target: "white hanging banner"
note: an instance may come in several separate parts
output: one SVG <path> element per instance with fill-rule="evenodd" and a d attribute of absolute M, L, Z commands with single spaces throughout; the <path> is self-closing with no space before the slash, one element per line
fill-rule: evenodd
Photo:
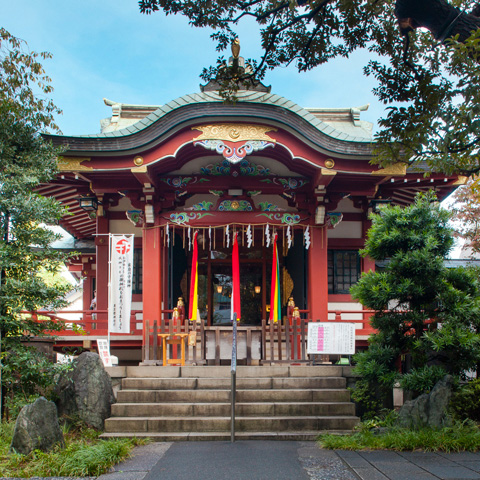
<path fill-rule="evenodd" d="M 108 324 L 108 331 L 112 333 L 130 333 L 130 321 L 132 294 L 133 266 L 134 235 L 110 235 L 110 270 L 109 293 Z"/>

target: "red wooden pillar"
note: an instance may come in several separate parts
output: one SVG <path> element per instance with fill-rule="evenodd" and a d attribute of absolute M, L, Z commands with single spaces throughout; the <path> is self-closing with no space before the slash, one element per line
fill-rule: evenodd
<path fill-rule="evenodd" d="M 163 250 L 162 245 L 160 228 L 148 228 L 143 231 L 143 253 L 142 251 L 143 273 L 143 346 L 145 345 L 146 333 L 146 321 L 148 320 L 150 326 L 152 326 L 154 321 L 160 322 L 161 318 L 162 302 L 162 254 Z"/>
<path fill-rule="evenodd" d="M 108 286 L 109 266 L 108 262 L 109 258 L 109 239 L 108 235 L 109 231 L 109 224 L 108 217 L 101 215 L 97 215 L 97 236 L 95 241 L 96 247 L 96 279 L 97 301 L 97 310 L 108 310 Z M 107 325 L 108 315 L 104 313 L 103 314 L 99 314 L 97 318 L 102 321 L 101 329 L 107 329 Z M 85 308 L 90 307 L 87 304 Z M 105 215 L 109 215 L 107 211 Z"/>
<path fill-rule="evenodd" d="M 327 321 L 328 317 L 328 263 L 327 250 L 328 246 L 327 237 L 327 227 L 314 226 L 311 230 L 311 245 L 309 249 L 308 262 L 308 307 L 312 321 L 313 320 Z"/>

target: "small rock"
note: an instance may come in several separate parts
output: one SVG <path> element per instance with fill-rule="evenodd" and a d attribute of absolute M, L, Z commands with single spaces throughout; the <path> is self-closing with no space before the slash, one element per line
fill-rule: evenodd
<path fill-rule="evenodd" d="M 429 394 L 423 394 L 413 400 L 406 402 L 400 410 L 396 424 L 402 427 L 415 429 L 422 427 L 440 428 L 446 424 L 447 420 L 446 411 L 452 395 L 453 377 L 447 374 L 443 379 L 438 382 Z"/>
<path fill-rule="evenodd" d="M 46 400 L 43 396 L 33 403 L 22 408 L 16 422 L 10 450 L 22 454 L 26 455 L 36 449 L 44 451 L 48 451 L 58 444 L 65 446 L 63 434 L 60 427 L 58 419 L 57 409 L 54 403 Z"/>

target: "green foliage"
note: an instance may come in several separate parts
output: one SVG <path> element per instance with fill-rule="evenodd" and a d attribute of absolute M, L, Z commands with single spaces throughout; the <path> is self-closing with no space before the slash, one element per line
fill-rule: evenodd
<path fill-rule="evenodd" d="M 393 427 L 387 428 L 384 433 L 379 433 L 368 427 L 369 423 L 365 426 L 361 426 L 358 433 L 354 433 L 350 435 L 322 435 L 317 439 L 323 448 L 349 450 L 360 450 L 389 449 L 399 451 L 411 451 L 415 450 L 452 452 L 469 451 L 478 451 L 480 447 L 480 431 L 477 425 L 472 422 L 455 422 L 451 427 L 445 427 L 441 429 L 424 428 L 415 430 Z"/>
<path fill-rule="evenodd" d="M 108 472 L 112 466 L 126 459 L 134 446 L 147 443 L 149 440 L 127 439 L 120 439 L 102 440 L 98 438 L 99 433 L 94 430 L 82 426 L 74 429 L 68 429 L 64 431 L 66 445 L 63 449 L 59 447 L 47 453 L 36 450 L 27 456 L 9 453 L 14 426 L 13 422 L 0 424 L 0 476 L 5 477 L 18 477 L 22 478 L 37 477 L 75 477 L 98 476 Z"/>
<path fill-rule="evenodd" d="M 457 235 L 466 241 L 466 246 L 471 248 L 473 252 L 480 253 L 480 179 L 478 176 L 470 179 L 467 185 L 463 186 L 456 190 L 455 197 L 454 218 L 458 221 L 457 226 Z"/>
<path fill-rule="evenodd" d="M 368 419 L 373 417 L 385 406 L 391 404 L 392 387 L 395 382 L 396 378 L 395 362 L 398 356 L 398 352 L 396 349 L 376 343 L 372 343 L 367 351 L 356 354 L 355 359 L 357 363 L 354 371 L 362 377 L 356 382 L 355 387 L 352 391 L 352 398 L 360 407 L 362 418 Z"/>
<path fill-rule="evenodd" d="M 370 382 L 363 380 L 356 381 L 355 387 L 351 391 L 351 398 L 360 408 L 359 414 L 363 420 L 368 420 L 374 418 L 376 415 L 383 407 L 387 401 L 388 392 L 383 389 L 379 389 L 377 385 L 373 388 Z"/>
<path fill-rule="evenodd" d="M 4 29 L 0 27 L 0 335 L 7 386 L 12 389 L 19 388 L 27 397 L 31 392 L 30 383 L 37 380 L 41 389 L 45 388 L 45 376 L 50 369 L 43 362 L 38 366 L 32 352 L 23 351 L 23 343 L 26 336 L 42 336 L 48 330 L 56 330 L 55 324 L 49 320 L 39 321 L 30 316 L 22 315 L 22 311 L 59 308 L 64 305 L 64 294 L 72 287 L 68 285 L 48 282 L 41 273 L 54 274 L 59 271 L 65 259 L 64 255 L 49 248 L 51 243 L 59 237 L 44 225 L 56 225 L 66 211 L 52 198 L 45 198 L 34 191 L 40 183 L 49 181 L 57 173 L 56 158 L 59 152 L 41 138 L 40 132 L 55 128 L 54 117 L 59 111 L 48 98 L 52 88 L 40 61 L 49 58 L 49 54 L 26 51 L 24 42 L 12 36 Z M 24 362 L 17 362 L 20 357 Z"/>
<path fill-rule="evenodd" d="M 479 422 L 480 420 L 480 378 L 469 382 L 458 389 L 453 395 L 450 405 L 450 409 L 454 417 L 461 420 L 470 419 Z"/>
<path fill-rule="evenodd" d="M 444 367 L 436 365 L 425 365 L 420 368 L 413 369 L 408 373 L 402 375 L 399 383 L 402 389 L 418 393 L 429 393 L 438 381 L 442 379 L 447 373 Z"/>
<path fill-rule="evenodd" d="M 11 347 L 5 354 L 2 361 L 2 384 L 7 394 L 6 402 L 7 400 L 6 410 L 9 418 L 16 418 L 20 408 L 29 402 L 32 398 L 40 394 L 51 400 L 53 399 L 53 390 L 58 378 L 61 373 L 71 369 L 71 364 L 61 364 L 53 363 L 46 355 L 35 348 L 28 345 L 28 338 L 24 344 L 12 344 Z"/>
<path fill-rule="evenodd" d="M 384 271 L 365 274 L 351 290 L 352 296 L 368 308 L 376 311 L 370 322 L 378 332 L 371 337 L 369 350 L 355 356 L 356 370 L 367 384 L 362 387 L 361 399 L 369 394 L 378 399 L 378 389 L 389 391 L 397 380 L 406 388 L 422 393 L 430 390 L 435 382 L 447 372 L 460 377 L 463 371 L 475 367 L 480 358 L 480 289 L 478 277 L 474 271 L 469 269 L 450 269 L 445 266 L 445 259 L 453 243 L 452 229 L 448 224 L 450 215 L 436 203 L 434 194 L 417 195 L 414 205 L 406 207 L 390 206 L 382 209 L 381 213 L 372 217 L 372 226 L 368 233 L 363 255 L 367 255 L 375 260 L 388 260 Z M 399 373 L 400 355 L 410 355 L 412 371 L 405 377 Z"/>
<path fill-rule="evenodd" d="M 319 66 L 337 57 L 347 57 L 357 49 L 367 50 L 370 55 L 364 70 L 365 75 L 374 77 L 378 82 L 373 92 L 386 107 L 386 115 L 379 122 L 381 128 L 377 136 L 377 161 L 383 164 L 398 162 L 427 162 L 433 169 L 448 172 L 460 171 L 469 174 L 480 170 L 478 147 L 480 140 L 480 91 L 478 87 L 480 72 L 480 18 L 469 12 L 475 4 L 469 0 L 386 1 L 326 0 L 320 2 L 263 0 L 245 1 L 224 0 L 218 3 L 208 0 L 139 0 L 140 12 L 149 14 L 163 9 L 164 14 L 184 14 L 193 26 L 213 29 L 212 37 L 217 43 L 217 50 L 225 51 L 236 37 L 235 28 L 245 19 L 255 19 L 260 30 L 263 53 L 261 60 L 247 59 L 245 72 L 228 64 L 222 55 L 215 66 L 203 69 L 202 78 L 207 81 L 212 80 L 220 85 L 222 95 L 228 100 L 234 100 L 238 88 L 247 88 L 263 77 L 268 69 L 295 64 L 300 72 Z M 417 30 L 400 32 L 399 21 L 403 19 L 412 19 Z M 448 40 L 441 37 L 448 23 L 450 27 Z M 463 16 L 451 22 L 460 10 Z"/>

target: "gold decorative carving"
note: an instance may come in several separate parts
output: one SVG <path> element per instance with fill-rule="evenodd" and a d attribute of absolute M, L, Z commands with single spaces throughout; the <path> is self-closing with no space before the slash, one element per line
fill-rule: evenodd
<path fill-rule="evenodd" d="M 379 170 L 375 170 L 370 173 L 373 175 L 383 176 L 402 175 L 406 175 L 407 166 L 403 163 L 397 163 L 384 168 Z"/>
<path fill-rule="evenodd" d="M 288 271 L 284 266 L 283 269 L 283 291 L 282 293 L 284 301 L 282 303 L 287 304 L 289 297 L 290 297 L 294 287 L 294 283 Z"/>
<path fill-rule="evenodd" d="M 142 165 L 143 165 L 144 161 L 143 157 L 141 156 L 137 156 L 133 159 L 133 163 L 138 167 Z"/>
<path fill-rule="evenodd" d="M 335 161 L 332 159 L 327 159 L 324 163 L 326 168 L 330 169 L 334 167 L 335 165 Z"/>
<path fill-rule="evenodd" d="M 321 168 L 321 172 L 322 176 L 334 176 L 338 173 L 337 172 L 333 170 L 329 170 L 324 168 Z"/>
<path fill-rule="evenodd" d="M 131 168 L 131 172 L 134 173 L 147 173 L 147 167 L 146 165 L 142 165 L 137 167 Z"/>
<path fill-rule="evenodd" d="M 84 162 L 88 162 L 92 159 L 88 157 L 67 157 L 59 156 L 57 160 L 58 167 L 61 172 L 66 172 L 90 171 L 94 168 L 81 164 Z"/>
<path fill-rule="evenodd" d="M 468 177 L 464 176 L 459 176 L 457 180 L 452 184 L 455 185 L 466 185 L 467 181 L 468 181 Z"/>
<path fill-rule="evenodd" d="M 221 124 L 217 125 L 206 125 L 191 128 L 203 132 L 200 136 L 196 137 L 194 141 L 205 140 L 219 140 L 236 142 L 256 140 L 263 140 L 271 142 L 275 142 L 275 140 L 265 134 L 266 132 L 273 131 L 277 131 L 277 128 L 258 125 L 228 124 Z"/>

